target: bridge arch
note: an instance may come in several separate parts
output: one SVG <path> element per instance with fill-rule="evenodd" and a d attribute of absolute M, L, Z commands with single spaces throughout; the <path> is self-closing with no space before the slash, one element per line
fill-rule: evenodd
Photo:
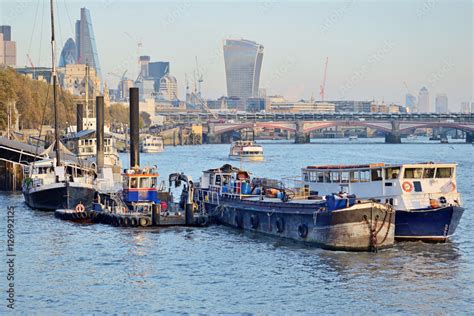
<path fill-rule="evenodd" d="M 305 124 L 304 132 L 307 133 L 317 130 L 333 127 L 364 127 L 373 129 L 385 132 L 392 132 L 391 123 L 381 122 L 376 122 L 354 121 L 324 121 L 322 122 L 314 122 Z"/>

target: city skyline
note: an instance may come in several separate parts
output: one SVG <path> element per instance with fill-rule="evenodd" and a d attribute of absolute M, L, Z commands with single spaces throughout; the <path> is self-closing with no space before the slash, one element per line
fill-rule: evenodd
<path fill-rule="evenodd" d="M 194 59 L 198 55 L 204 79 L 202 87 L 204 98 L 215 98 L 226 94 L 222 40 L 226 38 L 248 38 L 265 46 L 265 59 L 262 65 L 260 87 L 266 89 L 268 94 L 280 94 L 290 99 L 310 98 L 312 94 L 317 98 L 323 75 L 325 58 L 329 57 L 326 100 L 344 99 L 375 100 L 403 104 L 407 91 L 402 82 L 407 82 L 411 93 L 416 95 L 422 86 L 426 86 L 432 95 L 445 92 L 449 97 L 450 109 L 459 111 L 461 102 L 472 101 L 473 82 L 472 77 L 472 2 L 459 2 L 454 5 L 445 2 L 381 3 L 355 2 L 280 3 L 276 2 L 262 3 L 146 3 L 148 9 L 138 18 L 130 17 L 129 11 L 136 7 L 132 2 L 106 1 L 102 3 L 84 1 L 57 4 L 58 26 L 58 46 L 59 50 L 73 33 L 74 26 L 69 17 L 74 17 L 82 6 L 91 10 L 98 52 L 102 61 L 102 72 L 110 87 L 116 86 L 117 78 L 104 75 L 109 72 L 120 73 L 127 69 L 134 79 L 138 73 L 138 55 L 152 55 L 157 60 L 166 60 L 173 64 L 173 74 L 177 77 L 182 99 L 184 93 L 185 73 L 191 74 L 195 68 Z M 47 46 L 49 39 L 47 20 L 43 24 L 43 35 L 39 34 L 41 18 L 37 18 L 36 35 L 30 42 L 32 32 L 31 21 L 35 20 L 35 3 L 19 8 L 17 2 L 2 2 L 1 24 L 10 24 L 18 47 L 17 66 L 27 65 L 26 52 L 30 53 L 34 62 L 40 65 L 49 65 Z M 230 10 L 236 18 L 231 21 L 224 13 Z M 391 10 L 391 16 L 382 13 Z M 223 27 L 215 28 L 216 23 Z M 280 22 L 290 20 L 289 24 Z"/>

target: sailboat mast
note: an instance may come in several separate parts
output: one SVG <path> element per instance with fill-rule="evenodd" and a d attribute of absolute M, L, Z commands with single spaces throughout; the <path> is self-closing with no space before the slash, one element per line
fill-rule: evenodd
<path fill-rule="evenodd" d="M 55 141 L 56 161 L 56 165 L 59 166 L 60 164 L 60 158 L 59 135 L 58 117 L 57 94 L 57 84 L 56 61 L 56 55 L 55 38 L 54 21 L 53 0 L 50 0 L 51 22 L 51 38 L 52 60 L 52 68 L 53 90 L 53 101 L 54 119 Z"/>

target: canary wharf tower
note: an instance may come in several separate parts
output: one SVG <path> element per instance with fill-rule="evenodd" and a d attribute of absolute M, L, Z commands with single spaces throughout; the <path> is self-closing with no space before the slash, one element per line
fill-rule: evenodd
<path fill-rule="evenodd" d="M 263 46 L 255 42 L 243 39 L 239 40 L 228 39 L 224 41 L 224 56 L 227 87 L 227 96 L 231 98 L 235 97 L 239 98 L 239 105 L 244 108 L 247 98 L 258 97 L 260 75 L 263 56 Z"/>

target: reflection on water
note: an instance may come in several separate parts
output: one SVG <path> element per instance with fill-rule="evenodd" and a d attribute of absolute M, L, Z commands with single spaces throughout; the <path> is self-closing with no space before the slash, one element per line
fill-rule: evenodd
<path fill-rule="evenodd" d="M 299 174 L 299 168 L 309 164 L 340 163 L 432 161 L 455 161 L 459 163 L 458 182 L 466 209 L 453 242 L 443 244 L 399 243 L 376 254 L 327 251 L 290 241 L 240 231 L 225 227 L 193 228 L 127 229 L 101 225 L 80 225 L 59 221 L 52 214 L 29 210 L 23 204 L 21 194 L 0 194 L 1 205 L 17 205 L 16 222 L 17 267 L 16 272 L 17 311 L 26 314 L 32 310 L 50 314 L 75 313 L 113 313 L 119 311 L 133 314 L 166 313 L 259 313 L 263 314 L 326 313 L 460 313 L 473 310 L 474 285 L 474 233 L 473 198 L 474 182 L 471 178 L 473 146 L 452 143 L 454 149 L 440 145 L 384 145 L 380 139 L 377 144 L 333 144 L 319 141 L 299 146 L 288 143 L 264 143 L 266 163 L 242 163 L 255 175 L 278 177 Z M 161 154 L 142 156 L 142 163 L 152 165 L 157 164 L 164 179 L 171 172 L 182 171 L 198 180 L 200 171 L 227 163 L 228 145 L 169 147 Z M 5 229 L 0 229 L 0 240 L 6 240 Z M 4 277 L 6 266 L 0 263 L 0 273 Z M 5 309 L 2 302 L 0 313 Z"/>

